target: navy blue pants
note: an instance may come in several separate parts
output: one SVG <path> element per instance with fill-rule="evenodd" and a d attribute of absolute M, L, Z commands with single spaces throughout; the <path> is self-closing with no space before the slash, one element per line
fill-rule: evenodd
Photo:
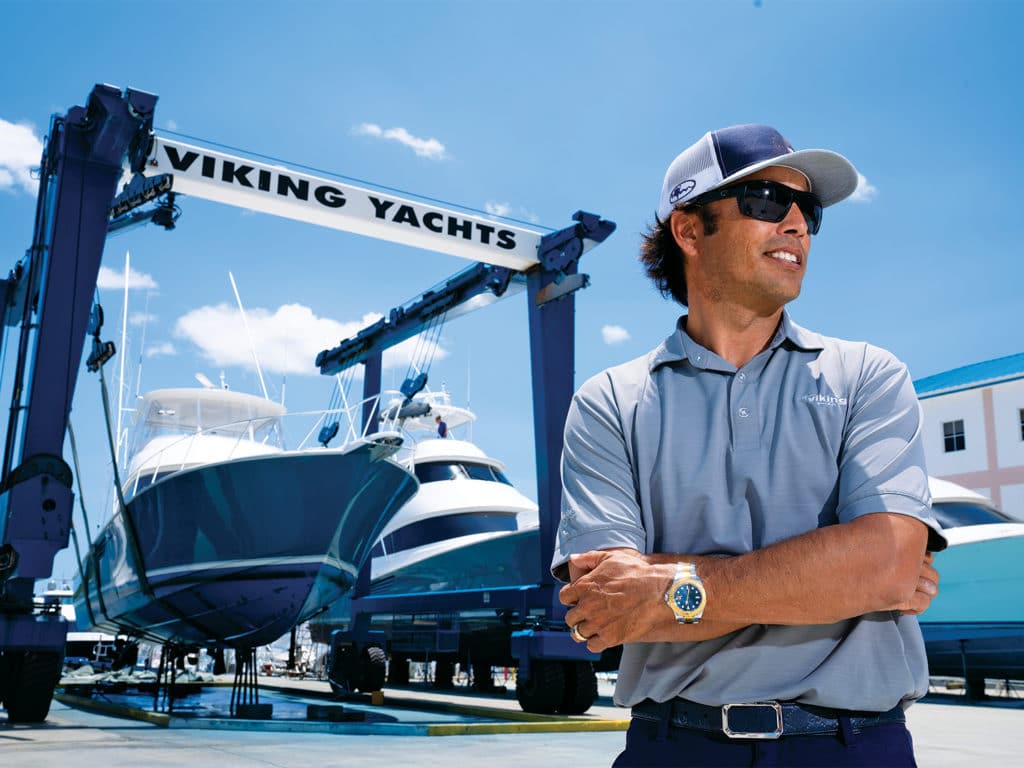
<path fill-rule="evenodd" d="M 613 763 L 613 768 L 711 768 L 739 766 L 776 766 L 780 768 L 819 768 L 844 767 L 884 768 L 890 766 L 905 768 L 916 766 L 911 736 L 904 724 L 898 723 L 869 727 L 854 733 L 848 726 L 840 735 L 792 735 L 773 740 L 739 740 L 716 734 L 633 718 L 626 737 L 626 748 Z"/>

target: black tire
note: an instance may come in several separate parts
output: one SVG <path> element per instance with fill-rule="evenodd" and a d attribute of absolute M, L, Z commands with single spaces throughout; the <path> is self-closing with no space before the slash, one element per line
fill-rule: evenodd
<path fill-rule="evenodd" d="M 585 713 L 593 704 L 597 697 L 597 679 L 592 663 L 585 661 L 563 661 L 565 676 L 565 686 L 564 695 L 558 710 L 561 714 L 577 715 Z"/>
<path fill-rule="evenodd" d="M 53 652 L 27 652 L 6 652 L 7 681 L 5 693 L 5 703 L 10 723 L 39 723 L 44 721 L 48 714 L 54 690 L 60 678 L 62 665 L 61 655 Z"/>
<path fill-rule="evenodd" d="M 391 658 L 388 668 L 387 681 L 389 685 L 400 686 L 407 686 L 410 680 L 409 667 L 409 658 L 402 656 Z"/>
<path fill-rule="evenodd" d="M 358 658 L 355 653 L 355 648 L 349 643 L 339 643 L 333 647 L 330 662 L 330 667 L 328 671 L 328 681 L 335 695 L 340 696 L 353 691 L 356 685 L 356 676 Z"/>
<path fill-rule="evenodd" d="M 530 677 L 526 680 L 521 675 L 517 676 L 516 692 L 518 701 L 524 711 L 539 714 L 554 714 L 561 705 L 565 695 L 566 684 L 564 668 L 562 662 L 545 660 L 530 660 Z"/>
<path fill-rule="evenodd" d="M 383 688 L 386 676 L 386 655 L 383 649 L 376 646 L 366 646 L 360 655 L 360 662 L 358 680 L 355 688 L 364 693 L 378 691 Z"/>
<path fill-rule="evenodd" d="M 450 690 L 454 688 L 454 661 L 446 658 L 440 658 L 436 660 L 433 688 L 441 690 Z"/>
<path fill-rule="evenodd" d="M 9 655 L 0 650 L 0 707 L 5 707 L 6 695 L 10 676 L 9 667 Z"/>

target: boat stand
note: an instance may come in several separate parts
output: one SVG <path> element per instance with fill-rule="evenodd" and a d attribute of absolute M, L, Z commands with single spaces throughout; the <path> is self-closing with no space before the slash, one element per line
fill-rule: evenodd
<path fill-rule="evenodd" d="M 235 650 L 236 662 L 235 675 L 231 693 L 230 708 L 231 717 L 246 719 L 271 719 L 273 705 L 268 703 L 264 704 L 259 704 L 259 693 L 258 674 L 255 648 L 244 648 Z"/>
<path fill-rule="evenodd" d="M 179 663 L 183 660 L 187 653 L 187 648 L 174 644 L 165 644 L 162 648 L 157 675 L 153 706 L 154 711 L 163 711 L 169 713 L 173 711 Z"/>

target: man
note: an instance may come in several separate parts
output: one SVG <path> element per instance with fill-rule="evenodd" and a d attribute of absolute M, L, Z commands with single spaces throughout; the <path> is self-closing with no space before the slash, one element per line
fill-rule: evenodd
<path fill-rule="evenodd" d="M 614 765 L 914 765 L 913 750 L 902 710 L 927 691 L 927 664 L 917 619 L 938 591 L 931 553 L 946 546 L 930 508 L 917 402 L 905 365 L 878 347 L 820 336 L 793 323 L 783 307 L 798 296 L 823 208 L 848 197 L 857 186 L 857 171 L 843 156 L 824 150 L 797 151 L 773 128 L 748 124 L 710 132 L 675 158 L 664 179 L 656 227 L 646 236 L 641 259 L 661 290 L 689 308 L 673 335 L 648 355 L 590 378 L 575 395 L 567 420 L 562 468 L 564 492 L 553 573 L 572 582 L 560 591 L 574 638 L 595 652 L 623 644 L 615 702 L 634 709 L 625 749 Z"/>
<path fill-rule="evenodd" d="M 435 416 L 435 422 L 437 426 L 437 433 L 440 438 L 446 438 L 448 433 L 448 428 L 446 423 L 439 414 Z"/>

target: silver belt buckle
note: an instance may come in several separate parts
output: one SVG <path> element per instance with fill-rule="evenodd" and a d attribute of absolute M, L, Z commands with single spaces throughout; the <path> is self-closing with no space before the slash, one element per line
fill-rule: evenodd
<path fill-rule="evenodd" d="M 782 707 L 777 701 L 747 703 L 722 705 L 722 730 L 729 738 L 744 739 L 777 739 L 783 734 L 783 718 Z M 773 709 L 776 717 L 776 727 L 775 731 L 755 732 L 747 732 L 733 731 L 729 725 L 729 713 L 731 709 L 738 708 L 754 708 L 752 707 Z"/>

